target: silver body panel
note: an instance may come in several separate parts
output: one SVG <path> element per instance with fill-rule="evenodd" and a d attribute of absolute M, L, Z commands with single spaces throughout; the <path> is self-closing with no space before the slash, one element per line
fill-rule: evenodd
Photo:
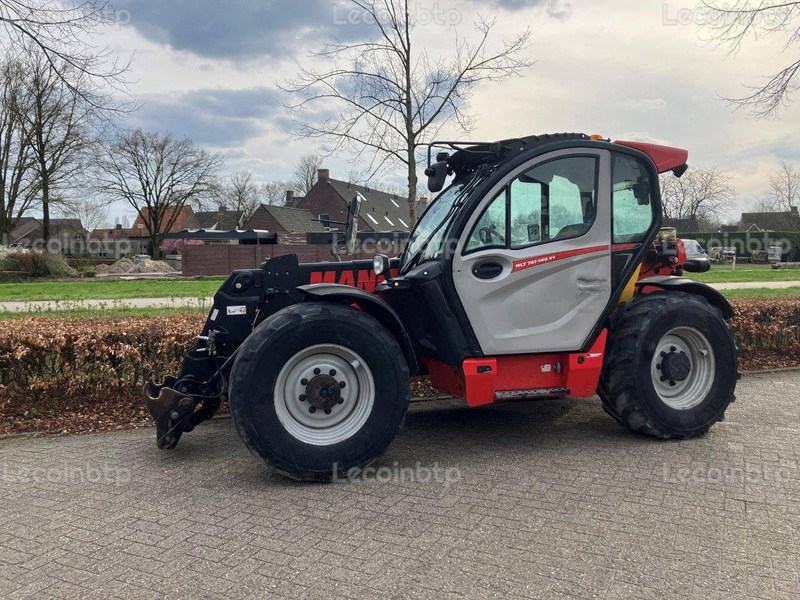
<path fill-rule="evenodd" d="M 578 351 L 590 335 L 609 302 L 611 294 L 611 208 L 610 153 L 605 150 L 571 148 L 542 155 L 518 168 L 498 183 L 474 212 L 457 246 L 453 262 L 453 280 L 460 299 L 483 353 L 488 356 L 514 354 L 571 351 Z M 599 178 L 597 184 L 597 212 L 594 224 L 586 234 L 578 238 L 552 241 L 524 249 L 485 249 L 463 256 L 463 250 L 468 238 L 484 209 L 507 184 L 537 165 L 558 158 L 578 155 L 599 157 Z M 492 259 L 504 266 L 500 277 L 483 281 L 472 274 L 473 265 Z M 590 253 L 549 261 L 553 254 L 595 249 Z M 530 259 L 534 265 L 514 272 L 514 263 Z"/>

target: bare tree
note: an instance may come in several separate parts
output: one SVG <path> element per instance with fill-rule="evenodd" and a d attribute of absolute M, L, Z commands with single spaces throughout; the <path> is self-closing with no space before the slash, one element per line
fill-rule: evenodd
<path fill-rule="evenodd" d="M 9 236 L 15 224 L 25 211 L 31 207 L 39 192 L 39 181 L 35 174 L 35 160 L 24 124 L 24 115 L 28 113 L 29 107 L 24 104 L 25 98 L 23 92 L 25 72 L 21 61 L 11 58 L 0 63 L 0 237 L 3 244 L 8 243 Z"/>
<path fill-rule="evenodd" d="M 800 204 L 800 168 L 787 161 L 781 161 L 778 171 L 770 177 L 770 192 L 756 203 L 757 210 L 764 212 L 788 212 Z"/>
<path fill-rule="evenodd" d="M 39 182 L 42 216 L 42 236 L 46 244 L 50 237 L 50 219 L 51 203 L 59 189 L 70 185 L 85 172 L 90 149 L 96 144 L 93 129 L 98 118 L 100 102 L 86 102 L 93 95 L 86 77 L 80 73 L 72 73 L 71 67 L 62 64 L 60 73 L 70 75 L 71 85 L 65 84 L 59 72 L 35 47 L 27 51 L 24 64 L 25 74 L 23 91 L 28 109 L 23 116 L 23 125 L 35 159 L 35 169 Z"/>
<path fill-rule="evenodd" d="M 108 47 L 96 47 L 90 41 L 104 25 L 120 21 L 120 13 L 113 9 L 109 0 L 76 0 L 72 2 L 61 2 L 57 0 L 0 0 L 0 26 L 4 27 L 8 35 L 7 39 L 0 38 L 0 46 L 12 46 L 38 49 L 60 79 L 78 94 L 85 88 L 77 86 L 75 77 L 109 85 L 117 91 L 122 91 L 126 84 L 124 77 L 130 66 L 130 62 L 119 62 Z M 106 110 L 112 108 L 112 104 L 106 101 L 101 105 Z M 97 100 L 97 96 L 89 95 L 85 99 L 90 102 Z M 126 106 L 118 105 L 118 109 L 125 110 Z"/>
<path fill-rule="evenodd" d="M 286 200 L 286 191 L 292 187 L 291 183 L 275 181 L 261 184 L 259 187 L 259 202 L 267 205 L 280 206 L 284 205 Z"/>
<path fill-rule="evenodd" d="M 661 184 L 663 211 L 666 218 L 679 219 L 694 219 L 711 223 L 716 223 L 721 220 L 723 213 L 735 206 L 736 192 L 729 175 L 725 174 L 717 167 L 705 167 L 690 170 L 680 178 L 675 177 L 670 174 L 662 177 Z"/>
<path fill-rule="evenodd" d="M 81 195 L 80 197 L 64 199 L 56 205 L 58 214 L 67 219 L 75 220 L 77 222 L 74 233 L 80 236 L 83 241 L 83 254 L 89 254 L 89 239 L 92 232 L 107 224 L 109 212 L 108 203 L 100 199 Z"/>
<path fill-rule="evenodd" d="M 328 140 L 331 144 L 329 151 L 352 150 L 357 158 L 370 155 L 370 171 L 373 175 L 386 165 L 403 165 L 407 173 L 411 220 L 416 221 L 417 150 L 434 139 L 442 126 L 450 122 L 463 131 L 470 131 L 473 119 L 466 110 L 466 102 L 479 82 L 499 82 L 521 74 L 534 63 L 524 55 L 529 45 L 530 31 L 526 30 L 492 50 L 489 41 L 496 22 L 482 19 L 476 24 L 477 40 L 471 43 L 456 35 L 452 57 L 434 58 L 416 44 L 412 0 L 350 0 L 354 8 L 360 10 L 375 34 L 372 40 L 350 43 L 334 42 L 312 56 L 326 63 L 327 68 L 301 67 L 296 78 L 285 83 L 283 89 L 301 99 L 287 106 L 295 110 L 310 108 L 329 109 L 335 116 L 323 121 L 297 122 L 299 135 Z"/>
<path fill-rule="evenodd" d="M 99 189 L 111 198 L 124 198 L 142 217 L 150 239 L 153 256 L 157 257 L 159 253 L 159 234 L 169 231 L 174 224 L 182 208 L 195 198 L 211 193 L 218 173 L 222 166 L 222 160 L 219 154 L 210 154 L 196 145 L 189 139 L 176 139 L 172 135 L 147 132 L 138 129 L 119 134 L 114 142 L 106 147 L 99 162 L 100 178 Z"/>
<path fill-rule="evenodd" d="M 306 195 L 317 182 L 318 172 L 322 165 L 322 157 L 317 154 L 308 154 L 301 157 L 297 163 L 291 182 L 292 189 L 302 195 Z"/>
<path fill-rule="evenodd" d="M 254 174 L 245 168 L 234 173 L 228 177 L 223 187 L 223 195 L 221 199 L 221 204 L 232 210 L 243 213 L 243 217 L 246 221 L 260 204 L 259 190 L 259 186 L 254 180 Z"/>
<path fill-rule="evenodd" d="M 730 54 L 734 55 L 739 52 L 749 37 L 760 38 L 779 35 L 783 41 L 782 59 L 788 59 L 788 63 L 766 77 L 765 83 L 749 87 L 750 92 L 741 97 L 724 97 L 733 104 L 747 109 L 756 117 L 771 117 L 789 101 L 790 94 L 799 87 L 796 79 L 800 71 L 800 1 L 740 0 L 702 0 L 707 10 L 707 16 L 704 26 L 711 36 L 712 40 L 729 49 Z"/>

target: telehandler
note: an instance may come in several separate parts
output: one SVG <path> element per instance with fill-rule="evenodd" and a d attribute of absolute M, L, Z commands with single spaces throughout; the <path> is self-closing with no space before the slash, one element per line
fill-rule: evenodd
<path fill-rule="evenodd" d="M 428 150 L 428 188 L 438 195 L 416 224 L 400 257 L 300 265 L 295 255 L 272 258 L 258 268 L 234 271 L 220 288 L 196 346 L 188 352 L 178 376 L 145 386 L 145 401 L 157 425 L 157 446 L 174 449 L 182 435 L 213 415 L 227 397 L 237 432 L 248 448 L 283 474 L 299 480 L 327 481 L 355 473 L 383 454 L 401 429 L 409 404 L 409 377 L 428 374 L 433 387 L 474 407 L 531 399 L 600 397 L 604 410 L 620 424 L 642 434 L 670 440 L 701 435 L 723 418 L 738 383 L 738 354 L 728 322 L 734 311 L 721 293 L 682 274 L 694 268 L 674 230 L 663 230 L 659 174 L 671 172 L 680 177 L 687 169 L 688 152 L 677 148 L 576 134 L 551 134 L 487 143 L 436 142 Z M 344 244 L 349 255 L 354 252 L 361 198 L 355 197 L 348 213 Z"/>

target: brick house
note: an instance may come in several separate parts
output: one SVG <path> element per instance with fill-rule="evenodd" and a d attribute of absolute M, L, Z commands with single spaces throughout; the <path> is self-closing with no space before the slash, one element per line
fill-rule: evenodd
<path fill-rule="evenodd" d="M 122 227 L 122 225 L 118 224 L 113 228 L 102 228 L 93 230 L 90 235 L 89 240 L 89 251 L 92 255 L 103 258 L 112 258 L 117 259 L 131 254 L 132 244 L 129 237 L 130 230 Z"/>
<path fill-rule="evenodd" d="M 408 232 L 413 224 L 410 223 L 408 199 L 397 195 L 331 178 L 329 169 L 319 169 L 318 180 L 306 196 L 296 203 L 297 208 L 305 209 L 321 221 L 345 222 L 348 207 L 356 193 L 360 193 L 366 201 L 362 207 L 359 222 L 359 231 L 374 232 Z M 332 228 L 342 227 L 331 223 Z"/>
<path fill-rule="evenodd" d="M 314 216 L 309 210 L 284 206 L 278 206 L 262 204 L 244 224 L 244 228 L 248 230 L 257 230 L 273 232 L 278 234 L 278 244 L 306 244 L 306 234 L 312 232 L 323 233 L 327 230 L 323 224 L 316 220 Z"/>
<path fill-rule="evenodd" d="M 173 233 L 185 230 L 200 229 L 200 223 L 191 206 L 183 206 L 178 211 L 176 217 L 174 208 L 167 208 L 161 220 L 162 224 L 168 223 L 175 216 L 174 221 L 168 229 L 162 225 L 158 234 Z M 145 210 L 140 210 L 133 224 L 128 233 L 128 237 L 131 243 L 131 254 L 152 254 L 150 237 L 145 218 L 150 219 L 149 213 L 145 215 Z"/>

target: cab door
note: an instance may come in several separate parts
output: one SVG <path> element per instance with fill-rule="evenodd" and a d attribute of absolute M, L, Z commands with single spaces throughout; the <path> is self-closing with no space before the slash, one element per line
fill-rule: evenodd
<path fill-rule="evenodd" d="M 590 335 L 603 314 L 612 294 L 611 267 L 610 153 L 606 150 L 575 148 L 543 155 L 520 167 L 501 180 L 473 213 L 458 242 L 453 260 L 453 281 L 460 300 L 484 354 L 494 355 L 569 351 L 578 351 Z"/>

